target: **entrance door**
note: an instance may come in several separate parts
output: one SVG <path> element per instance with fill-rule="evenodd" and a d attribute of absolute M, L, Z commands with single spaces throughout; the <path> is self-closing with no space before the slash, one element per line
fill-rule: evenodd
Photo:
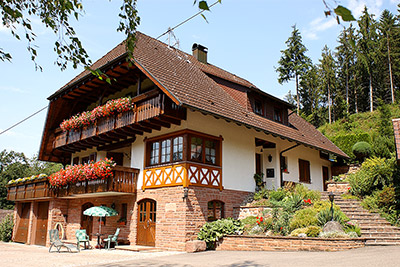
<path fill-rule="evenodd" d="M 36 226 L 35 243 L 36 245 L 40 245 L 45 246 L 46 244 L 47 230 L 48 216 L 48 212 L 49 202 L 39 202 L 38 205 L 38 213 Z"/>
<path fill-rule="evenodd" d="M 262 169 L 262 159 L 261 154 L 256 153 L 256 174 L 259 174 L 263 172 Z"/>
<path fill-rule="evenodd" d="M 326 183 L 329 179 L 329 171 L 328 167 L 324 166 L 322 167 L 323 177 L 323 190 L 326 191 L 327 191 L 327 185 Z"/>
<path fill-rule="evenodd" d="M 17 227 L 14 241 L 17 242 L 26 243 L 27 241 L 28 232 L 29 224 L 29 217 L 30 207 L 31 203 L 24 203 L 20 204 L 20 208 L 21 208 L 18 213 L 19 217 L 19 222 L 17 222 Z"/>
<path fill-rule="evenodd" d="M 93 223 L 93 218 L 94 217 L 90 216 L 83 215 L 83 211 L 84 211 L 89 208 L 94 206 L 92 203 L 88 202 L 84 204 L 83 203 L 81 210 L 81 229 L 85 229 L 87 234 L 90 237 L 92 233 Z"/>
<path fill-rule="evenodd" d="M 139 202 L 138 205 L 138 215 L 137 238 L 137 245 L 151 246 L 155 246 L 155 241 L 156 219 L 156 201 L 147 199 Z"/>

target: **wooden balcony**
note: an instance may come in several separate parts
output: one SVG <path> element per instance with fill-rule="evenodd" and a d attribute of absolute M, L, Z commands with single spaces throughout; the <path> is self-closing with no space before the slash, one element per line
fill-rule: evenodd
<path fill-rule="evenodd" d="M 66 188 L 58 189 L 51 188 L 47 179 L 45 179 L 34 181 L 29 181 L 23 184 L 13 185 L 9 185 L 8 188 L 7 200 L 16 201 L 21 201 L 45 199 L 56 197 L 59 198 L 70 198 L 89 197 L 101 195 L 107 196 L 107 195 L 130 194 L 136 193 L 138 175 L 140 170 L 126 167 L 117 166 L 113 168 L 114 175 L 113 178 L 102 180 L 102 179 L 80 182 L 64 187 Z"/>
<path fill-rule="evenodd" d="M 189 162 L 184 162 L 170 165 L 144 169 L 143 181 L 143 185 L 142 189 L 155 188 L 173 186 L 182 186 L 186 187 L 190 185 L 206 187 L 212 188 L 223 189 L 222 182 L 222 169 L 221 167 Z"/>
<path fill-rule="evenodd" d="M 68 152 L 75 152 L 84 149 L 101 146 L 115 142 L 120 142 L 138 134 L 141 135 L 145 132 L 149 133 L 153 130 L 159 130 L 163 127 L 170 127 L 171 123 L 179 125 L 181 120 L 186 119 L 186 114 L 185 109 L 176 105 L 167 97 L 161 94 L 159 94 L 145 100 L 138 100 L 132 110 L 109 117 L 99 119 L 92 125 L 86 126 L 81 129 L 63 132 L 59 130 L 55 134 L 55 139 L 53 143 L 53 148 L 62 150 Z"/>

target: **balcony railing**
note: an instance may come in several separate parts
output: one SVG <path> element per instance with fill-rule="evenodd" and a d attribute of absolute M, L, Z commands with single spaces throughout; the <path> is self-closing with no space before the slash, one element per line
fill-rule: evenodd
<path fill-rule="evenodd" d="M 117 166 L 113 168 L 114 174 L 112 178 L 94 180 L 79 182 L 75 184 L 70 184 L 64 188 L 56 189 L 50 187 L 47 179 L 26 182 L 23 184 L 13 185 L 9 185 L 8 188 L 7 200 L 16 201 L 21 201 L 37 199 L 43 199 L 55 197 L 76 197 L 82 194 L 88 194 L 105 192 L 132 193 L 136 193 L 137 182 L 139 171 L 139 169 Z"/>
<path fill-rule="evenodd" d="M 223 189 L 222 182 L 222 168 L 217 166 L 213 166 L 189 162 L 185 162 L 166 166 L 162 166 L 145 169 L 143 177 L 143 189 L 173 186 L 181 185 L 185 187 L 190 185 L 214 188 Z"/>
<path fill-rule="evenodd" d="M 162 115 L 166 115 L 170 117 L 175 118 L 178 120 L 184 119 L 185 115 L 183 108 L 176 105 L 165 96 L 160 94 L 155 97 L 146 100 L 139 103 L 135 104 L 134 109 L 123 113 L 117 114 L 114 116 L 98 119 L 93 125 L 86 126 L 81 129 L 67 131 L 56 134 L 56 136 L 53 144 L 53 148 L 57 148 L 78 142 L 96 136 L 100 136 L 133 124 L 142 122 Z M 162 125 L 161 121 L 159 125 Z"/>

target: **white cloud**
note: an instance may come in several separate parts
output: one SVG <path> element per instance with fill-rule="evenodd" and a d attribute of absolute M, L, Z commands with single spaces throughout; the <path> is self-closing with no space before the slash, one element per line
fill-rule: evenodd
<path fill-rule="evenodd" d="M 310 22 L 308 28 L 304 29 L 303 31 L 303 35 L 308 39 L 315 40 L 319 39 L 318 33 L 323 32 L 337 25 L 337 23 L 335 19 L 331 17 L 325 18 L 319 17 Z"/>
<path fill-rule="evenodd" d="M 0 86 L 0 91 L 5 91 L 19 93 L 27 93 L 27 91 L 21 89 L 16 87 L 6 86 Z"/>
<path fill-rule="evenodd" d="M 375 14 L 377 16 L 381 13 L 382 9 L 383 1 L 381 0 L 349 0 L 348 3 L 347 7 L 351 10 L 353 15 L 356 19 L 361 15 L 363 11 L 365 6 L 367 6 L 369 13 Z"/>

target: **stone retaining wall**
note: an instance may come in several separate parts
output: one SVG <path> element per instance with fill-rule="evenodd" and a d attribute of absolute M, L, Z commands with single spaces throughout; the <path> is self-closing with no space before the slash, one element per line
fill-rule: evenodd
<path fill-rule="evenodd" d="M 236 219 L 243 219 L 250 216 L 256 216 L 254 217 L 261 216 L 264 211 L 270 211 L 273 209 L 272 208 L 265 206 L 241 206 L 239 207 L 233 207 L 233 218 Z"/>
<path fill-rule="evenodd" d="M 331 182 L 327 184 L 327 191 L 339 194 L 347 193 L 348 192 L 350 187 L 349 183 L 339 182 Z"/>
<path fill-rule="evenodd" d="M 361 238 L 339 238 L 335 239 L 331 238 L 314 238 L 284 237 L 256 236 L 239 236 L 231 235 L 223 238 L 219 243 L 216 250 L 239 251 L 273 251 L 277 250 L 290 251 L 338 251 L 363 247 L 365 246 L 365 239 Z"/>

